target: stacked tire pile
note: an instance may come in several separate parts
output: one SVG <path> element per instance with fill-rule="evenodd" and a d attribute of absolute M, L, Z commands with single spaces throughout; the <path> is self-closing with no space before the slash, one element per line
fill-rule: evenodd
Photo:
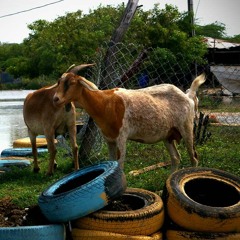
<path fill-rule="evenodd" d="M 115 201 L 120 201 L 121 204 L 113 202 L 104 209 L 100 210 L 82 218 L 77 219 L 73 223 L 74 227 L 72 233 L 73 240 L 102 239 L 100 240 L 111 239 L 119 239 L 152 240 L 162 240 L 162 234 L 161 229 L 164 222 L 164 209 L 161 197 L 154 193 L 143 189 L 135 188 L 127 188 L 123 195 Z"/>
<path fill-rule="evenodd" d="M 87 239 L 125 239 L 162 240 L 162 233 L 159 231 L 163 225 L 164 221 L 164 209 L 162 199 L 156 194 L 146 190 L 141 189 L 127 188 L 125 175 L 116 161 L 107 161 L 99 164 L 93 165 L 72 173 L 61 179 L 50 186 L 43 192 L 39 198 L 39 205 L 43 213 L 50 222 L 55 223 L 68 223 L 70 220 L 72 225 L 71 234 L 71 239 L 75 240 L 80 239 L 82 240 Z M 131 210 L 114 211 L 106 209 L 111 207 L 115 201 L 120 201 L 121 198 L 121 204 L 128 207 Z"/>
<path fill-rule="evenodd" d="M 188 239 L 197 240 L 240 240 L 240 178 L 226 172 L 215 169 L 205 168 L 187 168 L 171 174 L 166 183 L 162 198 L 153 192 L 137 188 L 127 188 L 125 175 L 116 161 L 108 161 L 98 164 L 83 168 L 64 177 L 47 188 L 39 197 L 39 205 L 42 212 L 52 225 L 14 228 L 0 228 L 0 239 L 11 240 L 30 239 L 41 240 L 45 239 L 52 240 L 61 240 L 65 239 L 80 240 L 130 239 L 141 240 L 184 240 Z M 65 226 L 73 226 L 66 230 Z"/>
<path fill-rule="evenodd" d="M 0 174 L 11 170 L 11 167 L 20 167 L 18 168 L 30 167 L 31 163 L 31 159 L 30 158 L 28 158 L 32 156 L 32 152 L 30 138 L 26 137 L 28 138 L 23 138 L 15 140 L 13 143 L 13 147 L 11 148 L 4 149 L 1 151 L 0 158 Z M 38 154 L 40 154 L 48 152 L 46 138 L 43 136 L 38 136 L 36 139 L 37 150 Z"/>
<path fill-rule="evenodd" d="M 1 155 L 3 157 L 25 157 L 32 156 L 32 151 L 30 138 L 28 137 L 24 138 L 18 139 L 13 142 L 13 147 L 2 150 Z M 41 135 L 36 138 L 36 143 L 38 155 L 43 153 L 48 152 L 47 147 L 47 142 L 45 136 Z M 56 144 L 56 141 L 55 142 Z"/>
<path fill-rule="evenodd" d="M 189 239 L 196 240 L 207 240 L 211 239 L 220 240 L 235 240 L 240 239 L 240 178 L 229 173 L 215 169 L 205 168 L 187 168 L 173 173 L 167 180 L 163 196 L 165 204 L 166 214 L 166 240 L 185 240 Z"/>
<path fill-rule="evenodd" d="M 68 175 L 62 178 L 50 186 L 40 195 L 38 200 L 40 209 L 45 216 L 52 224 L 40 226 L 18 227 L 6 227 L 0 228 L 0 239 L 9 240 L 47 240 L 65 240 L 67 231 L 66 226 L 68 222 L 82 217 L 98 210 L 106 206 L 114 199 L 122 195 L 126 189 L 126 180 L 123 172 L 116 161 L 108 161 L 98 164 L 83 168 Z"/>

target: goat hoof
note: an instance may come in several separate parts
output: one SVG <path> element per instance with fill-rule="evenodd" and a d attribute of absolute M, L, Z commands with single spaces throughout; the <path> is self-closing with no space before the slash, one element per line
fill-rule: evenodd
<path fill-rule="evenodd" d="M 38 173 L 40 170 L 39 166 L 38 168 L 34 168 L 33 171 L 34 173 Z"/>

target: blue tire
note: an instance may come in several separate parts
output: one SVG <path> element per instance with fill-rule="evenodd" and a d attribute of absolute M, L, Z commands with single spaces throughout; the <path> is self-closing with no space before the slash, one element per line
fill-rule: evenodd
<path fill-rule="evenodd" d="M 100 209 L 109 204 L 110 201 L 117 197 L 121 196 L 124 192 L 126 188 L 126 178 L 117 161 L 106 161 L 98 164 L 83 168 L 68 175 L 59 180 L 46 189 L 39 197 L 38 201 L 41 211 L 49 221 L 54 223 L 61 222 L 67 222 L 87 215 Z"/>
<path fill-rule="evenodd" d="M 56 224 L 58 225 L 47 225 L 33 226 L 13 227 L 4 227 L 0 228 L 0 239 L 5 240 L 33 240 L 65 240 L 66 238 L 66 233 L 64 225 Z"/>
<path fill-rule="evenodd" d="M 4 149 L 1 153 L 1 157 L 16 156 L 22 157 L 27 156 L 32 156 L 32 148 L 7 148 L 9 149 Z M 48 152 L 47 148 L 37 148 L 38 155 L 39 154 L 40 154 Z"/>
<path fill-rule="evenodd" d="M 16 159 L 10 160 L 11 159 L 7 160 L 0 160 L 0 170 L 8 170 L 10 166 L 11 167 L 17 167 L 22 168 L 30 166 L 31 163 L 30 160 L 14 160 Z"/>

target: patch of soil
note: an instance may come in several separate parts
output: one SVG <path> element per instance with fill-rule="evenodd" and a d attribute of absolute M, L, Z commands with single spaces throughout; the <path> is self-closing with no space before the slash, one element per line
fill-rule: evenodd
<path fill-rule="evenodd" d="M 122 198 L 115 200 L 110 203 L 110 204 L 103 208 L 103 210 L 110 211 L 129 211 L 133 210 L 131 206 L 130 205 L 123 202 Z"/>
<path fill-rule="evenodd" d="M 0 227 L 8 227 L 25 226 L 44 225 L 49 224 L 48 220 L 44 217 L 40 210 L 39 206 L 35 205 L 28 208 L 21 208 L 12 202 L 11 198 L 6 197 L 0 200 Z"/>
<path fill-rule="evenodd" d="M 41 212 L 41 211 L 38 205 L 32 206 L 28 208 L 21 208 L 12 202 L 12 198 L 7 197 L 0 200 L 0 227 L 10 227 L 25 226 L 46 225 L 51 223 L 44 217 L 44 216 Z M 124 198 L 125 197 L 120 197 L 105 207 L 104 210 L 113 211 L 129 211 L 134 209 L 129 202 L 128 204 Z"/>

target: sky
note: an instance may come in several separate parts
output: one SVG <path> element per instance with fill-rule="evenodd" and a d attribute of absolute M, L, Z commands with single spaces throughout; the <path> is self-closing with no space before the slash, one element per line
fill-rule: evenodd
<path fill-rule="evenodd" d="M 129 0 L 87 0 L 83 1 L 79 0 L 20 0 L 12 1 L 0 0 L 0 43 L 21 43 L 23 39 L 28 37 L 30 31 L 27 26 L 37 20 L 42 19 L 49 21 L 52 21 L 58 17 L 64 15 L 69 12 L 74 12 L 78 10 L 82 10 L 86 14 L 91 10 L 98 8 L 100 4 L 103 6 L 109 5 L 116 6 L 123 2 L 127 4 Z M 216 21 L 224 23 L 226 26 L 226 32 L 228 36 L 232 36 L 240 34 L 240 13 L 239 15 L 240 4 L 240 0 L 192 0 L 196 21 L 199 25 L 204 25 L 216 22 Z M 184 12 L 188 10 L 188 0 L 139 0 L 137 5 L 143 5 L 143 10 L 148 10 L 153 8 L 154 4 L 159 3 L 161 8 L 165 8 L 165 4 L 171 4 L 177 7 L 180 12 Z M 26 10 L 37 8 L 30 11 Z"/>

